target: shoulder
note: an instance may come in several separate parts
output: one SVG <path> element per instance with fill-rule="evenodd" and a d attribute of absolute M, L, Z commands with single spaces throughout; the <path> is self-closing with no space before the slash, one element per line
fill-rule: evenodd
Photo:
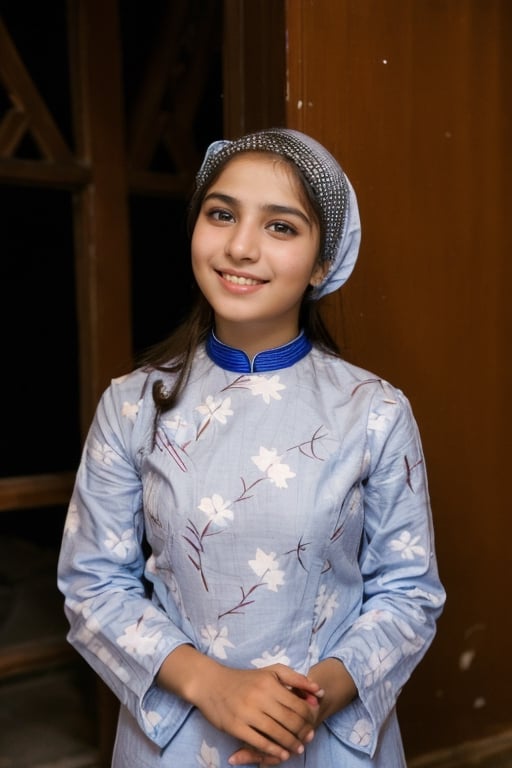
<path fill-rule="evenodd" d="M 109 402 L 115 404 L 125 402 L 137 403 L 147 397 L 151 397 L 151 393 L 153 384 L 159 377 L 154 369 L 148 368 L 138 368 L 130 372 L 112 379 L 102 395 L 101 401 L 105 403 Z"/>
<path fill-rule="evenodd" d="M 364 422 L 368 431 L 375 437 L 377 433 L 383 434 L 402 425 L 408 431 L 417 429 L 409 400 L 401 389 L 373 371 L 355 365 L 341 358 L 330 355 L 318 350 L 314 350 L 312 356 L 313 375 L 316 383 L 312 382 L 315 387 L 334 408 L 347 407 Z"/>
<path fill-rule="evenodd" d="M 107 421 L 114 430 L 116 426 L 123 431 L 127 428 L 130 432 L 138 422 L 144 419 L 144 415 L 149 419 L 153 419 L 154 407 L 152 392 L 154 383 L 169 375 L 147 367 L 140 367 L 126 374 L 112 379 L 101 395 L 96 412 L 96 419 L 100 421 Z"/>
<path fill-rule="evenodd" d="M 157 382 L 165 390 L 171 391 L 179 374 L 171 359 L 167 364 L 163 365 L 159 368 L 149 365 L 139 367 L 125 374 L 113 379 L 103 393 L 99 405 L 99 410 L 114 411 L 118 417 L 134 423 L 147 417 L 153 420 L 155 407 L 153 397 L 153 388 Z M 197 378 L 201 379 L 204 374 L 204 362 L 205 356 L 202 350 L 197 350 L 190 373 L 190 379 Z"/>
<path fill-rule="evenodd" d="M 397 400 L 403 396 L 402 391 L 377 373 L 358 366 L 340 357 L 334 356 L 317 349 L 313 349 L 311 354 L 316 376 L 328 386 L 329 384 L 347 393 L 352 397 L 372 398 L 386 392 L 391 396 L 396 396 Z"/>

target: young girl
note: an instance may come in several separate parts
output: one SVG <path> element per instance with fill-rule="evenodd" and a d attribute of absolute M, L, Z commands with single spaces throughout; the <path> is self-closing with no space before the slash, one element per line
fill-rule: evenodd
<path fill-rule="evenodd" d="M 314 768 L 401 768 L 405 763 L 395 708 L 398 695 L 432 641 L 446 595 L 438 577 L 423 454 L 414 418 L 404 394 L 377 376 L 345 362 L 320 319 L 316 300 L 345 283 L 359 253 L 360 227 L 356 198 L 346 175 L 325 148 L 301 132 L 277 128 L 210 145 L 200 169 L 190 209 L 192 267 L 199 291 L 189 319 L 130 374 L 113 381 L 102 397 L 88 435 L 67 518 L 59 563 L 59 583 L 70 625 L 69 640 L 117 695 L 121 705 L 113 762 L 115 768 L 216 768 L 229 765 L 286 765 Z"/>

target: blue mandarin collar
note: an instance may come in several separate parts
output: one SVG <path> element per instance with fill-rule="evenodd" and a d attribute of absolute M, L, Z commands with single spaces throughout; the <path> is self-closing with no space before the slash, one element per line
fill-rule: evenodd
<path fill-rule="evenodd" d="M 242 373 L 256 373 L 276 370 L 292 366 L 304 357 L 311 351 L 312 345 L 310 341 L 305 335 L 303 331 L 293 340 L 285 345 L 260 352 L 251 361 L 245 352 L 222 343 L 211 330 L 206 342 L 206 350 L 210 358 L 220 367 L 226 370 Z"/>

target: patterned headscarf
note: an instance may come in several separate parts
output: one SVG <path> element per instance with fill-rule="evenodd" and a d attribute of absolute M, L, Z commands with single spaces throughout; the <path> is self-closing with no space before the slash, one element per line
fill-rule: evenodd
<path fill-rule="evenodd" d="M 283 128 L 272 128 L 251 133 L 232 141 L 226 140 L 215 141 L 208 147 L 202 164 L 196 176 L 196 189 L 207 185 L 220 164 L 237 154 L 249 151 L 267 151 L 284 157 L 294 163 L 308 182 L 319 206 L 325 235 L 322 258 L 330 263 L 327 273 L 321 282 L 312 289 L 311 298 L 317 299 L 336 290 L 346 282 L 354 267 L 358 255 L 361 233 L 359 214 L 355 193 L 347 177 L 336 160 L 320 143 L 299 131 Z"/>

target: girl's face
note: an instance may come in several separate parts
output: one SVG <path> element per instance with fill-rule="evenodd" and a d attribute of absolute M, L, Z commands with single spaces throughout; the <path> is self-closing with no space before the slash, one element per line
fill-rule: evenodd
<path fill-rule="evenodd" d="M 274 156 L 248 152 L 231 159 L 206 193 L 192 235 L 192 267 L 198 285 L 214 311 L 216 336 L 225 343 L 244 350 L 250 357 L 263 349 L 285 344 L 297 336 L 301 302 L 308 285 L 320 281 L 326 268 L 318 262 L 320 235 L 318 223 L 305 204 L 299 183 L 286 163 Z"/>

